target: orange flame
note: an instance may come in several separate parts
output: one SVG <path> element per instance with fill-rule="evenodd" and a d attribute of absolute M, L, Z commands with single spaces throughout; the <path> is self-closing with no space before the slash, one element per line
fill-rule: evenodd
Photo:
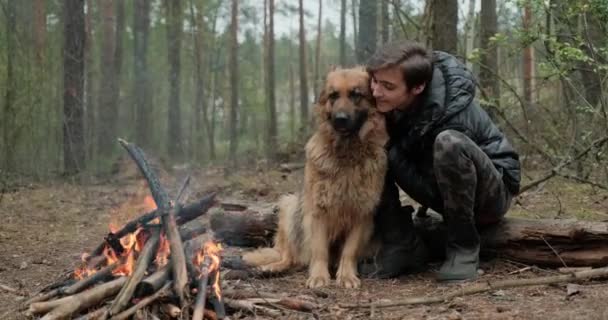
<path fill-rule="evenodd" d="M 193 259 L 194 264 L 198 266 L 200 272 L 200 276 L 208 275 L 217 270 L 219 271 L 220 265 L 220 254 L 222 250 L 221 244 L 217 243 L 217 244 L 212 241 L 209 241 L 204 244 L 202 248 Z M 220 273 L 216 271 L 214 282 L 212 286 L 217 298 L 221 298 L 220 286 L 219 283 L 220 277 Z M 209 265 L 203 265 L 205 258 L 211 259 Z"/>
<path fill-rule="evenodd" d="M 164 233 L 161 233 L 160 240 L 160 245 L 159 245 L 156 257 L 156 264 L 158 268 L 159 268 L 167 264 L 169 255 L 170 255 L 170 246 L 169 242 Z"/>

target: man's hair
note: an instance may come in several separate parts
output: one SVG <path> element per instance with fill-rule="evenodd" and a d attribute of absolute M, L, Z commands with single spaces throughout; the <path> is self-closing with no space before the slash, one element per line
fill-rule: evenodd
<path fill-rule="evenodd" d="M 431 81 L 433 70 L 432 59 L 428 50 L 422 45 L 412 41 L 406 40 L 388 43 L 375 52 L 367 62 L 367 69 L 368 73 L 373 74 L 374 72 L 388 67 L 399 66 L 403 74 L 404 82 L 409 90 L 419 85 L 425 84 Z"/>

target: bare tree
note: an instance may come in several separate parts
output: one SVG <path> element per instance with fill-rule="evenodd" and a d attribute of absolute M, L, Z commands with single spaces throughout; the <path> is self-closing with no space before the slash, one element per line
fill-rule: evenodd
<path fill-rule="evenodd" d="M 102 30 L 101 61 L 102 65 L 100 87 L 98 93 L 98 117 L 96 134 L 98 141 L 98 155 L 105 159 L 110 158 L 116 142 L 115 136 L 117 127 L 118 111 L 117 107 L 113 102 L 115 54 L 116 37 L 115 28 L 115 19 L 114 0 L 100 0 L 102 19 Z"/>
<path fill-rule="evenodd" d="M 390 0 L 381 0 L 381 39 L 382 43 L 386 43 L 389 41 L 390 27 L 390 18 L 389 14 L 388 1 Z"/>
<path fill-rule="evenodd" d="M 169 84 L 170 88 L 168 104 L 168 148 L 169 156 L 176 160 L 181 160 L 184 152 L 182 143 L 181 124 L 180 89 L 181 79 L 181 42 L 183 22 L 182 19 L 182 0 L 165 0 L 167 11 L 167 39 L 168 51 L 169 73 Z"/>
<path fill-rule="evenodd" d="M 497 47 L 491 43 L 490 38 L 496 34 L 497 30 L 496 0 L 484 0 L 481 4 L 481 12 L 480 16 L 481 24 L 480 30 L 481 38 L 480 36 L 481 59 L 482 68 L 480 70 L 479 78 L 481 87 L 485 90 L 494 101 L 494 104 L 498 104 L 500 97 L 499 84 L 497 76 L 498 72 L 498 60 Z"/>
<path fill-rule="evenodd" d="M 15 120 L 15 102 L 16 88 L 14 70 L 14 63 L 16 55 L 16 18 L 17 10 L 16 8 L 17 0 L 8 0 L 6 6 L 5 15 L 6 13 L 6 52 L 7 56 L 6 65 L 6 87 L 3 114 L 4 119 L 2 119 L 4 147 L 4 168 L 9 171 L 15 168 L 14 152 L 15 146 L 15 130 L 14 126 Z"/>
<path fill-rule="evenodd" d="M 148 68 L 148 47 L 149 37 L 151 0 L 134 0 L 133 39 L 133 71 L 134 77 L 133 81 L 135 118 L 135 140 L 142 148 L 150 147 L 151 143 L 150 138 L 151 114 L 153 109 L 150 88 L 150 78 Z"/>
<path fill-rule="evenodd" d="M 237 136 L 238 126 L 237 119 L 239 99 L 238 80 L 238 4 L 238 0 L 232 0 L 230 33 L 229 68 L 230 90 L 230 103 L 229 134 L 230 138 L 229 147 L 229 158 L 230 166 L 236 167 Z"/>
<path fill-rule="evenodd" d="M 345 35 L 346 19 L 346 0 L 341 0 L 340 19 L 340 24 L 339 47 L 339 63 L 342 67 L 346 65 L 346 39 Z"/>
<path fill-rule="evenodd" d="M 313 95 L 317 100 L 318 96 L 318 89 L 320 81 L 320 64 L 321 54 L 322 32 L 322 6 L 323 0 L 318 0 L 318 17 L 317 32 L 317 36 L 315 50 L 315 54 L 313 84 Z"/>
<path fill-rule="evenodd" d="M 457 43 L 458 4 L 458 0 L 428 0 L 432 1 L 431 8 L 432 15 L 431 34 L 432 36 L 431 43 L 434 50 L 439 50 L 454 54 L 457 54 Z"/>
<path fill-rule="evenodd" d="M 64 0 L 64 48 L 63 52 L 64 74 L 64 86 L 63 97 L 64 101 L 63 116 L 63 140 L 64 169 L 67 174 L 74 174 L 79 172 L 84 169 L 85 161 L 84 139 L 83 106 L 84 68 L 84 48 L 85 44 L 84 1 L 80 0 Z"/>
<path fill-rule="evenodd" d="M 377 19 L 377 1 L 361 1 L 359 8 L 359 30 L 356 51 L 358 63 L 364 63 L 373 54 L 376 49 Z"/>
<path fill-rule="evenodd" d="M 299 0 L 299 62 L 300 84 L 300 128 L 301 134 L 307 134 L 309 123 L 308 117 L 309 113 L 308 109 L 309 105 L 308 94 L 307 73 L 306 60 L 306 41 L 304 21 L 304 15 L 303 0 Z"/>
<path fill-rule="evenodd" d="M 531 43 L 523 48 L 523 96 L 526 107 L 524 109 L 524 117 L 527 123 L 534 120 L 536 112 L 534 111 L 535 107 L 533 101 L 533 91 L 534 65 L 534 49 Z M 532 22 L 532 12 L 530 0 L 527 0 L 524 6 L 523 23 L 523 29 L 527 32 L 531 32 Z"/>
<path fill-rule="evenodd" d="M 266 154 L 268 159 L 271 163 L 276 161 L 277 149 L 278 148 L 276 99 L 275 94 L 275 50 L 274 27 L 274 0 L 268 0 L 268 14 L 269 20 L 267 36 L 267 60 L 266 64 L 267 70 L 267 95 L 268 119 L 266 149 Z"/>

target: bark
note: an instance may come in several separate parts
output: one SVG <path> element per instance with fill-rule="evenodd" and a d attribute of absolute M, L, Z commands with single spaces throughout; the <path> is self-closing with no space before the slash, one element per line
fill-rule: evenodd
<path fill-rule="evenodd" d="M 115 49 L 116 41 L 114 0 L 100 0 L 102 19 L 101 67 L 101 76 L 100 87 L 98 93 L 98 130 L 96 130 L 97 138 L 98 155 L 103 159 L 107 159 L 112 156 L 112 152 L 114 148 L 118 116 L 118 111 L 117 107 L 113 102 L 115 55 Z"/>
<path fill-rule="evenodd" d="M 203 56 L 208 48 L 203 46 L 206 42 L 205 31 L 205 24 L 203 18 L 203 9 L 198 1 L 196 7 L 192 0 L 190 0 L 191 24 L 194 31 L 192 34 L 194 45 L 194 62 L 196 70 L 195 77 L 195 103 L 194 107 L 195 121 L 196 125 L 195 129 L 197 133 L 193 137 L 197 142 L 193 147 L 197 149 L 196 156 L 200 159 L 199 155 L 201 151 L 210 148 L 206 148 L 207 138 L 210 134 L 210 130 L 207 113 L 207 106 L 205 98 L 205 89 L 207 84 L 204 79 L 205 74 L 203 62 L 205 57 Z M 196 8 L 196 13 L 193 11 Z"/>
<path fill-rule="evenodd" d="M 309 129 L 309 103 L 308 90 L 307 75 L 308 73 L 306 65 L 306 39 L 304 21 L 304 15 L 303 0 L 299 0 L 299 62 L 300 84 L 300 135 L 306 135 Z"/>
<path fill-rule="evenodd" d="M 481 27 L 480 34 L 481 63 L 484 67 L 480 71 L 479 78 L 481 86 L 493 101 L 494 105 L 499 106 L 500 98 L 499 81 L 496 75 L 499 75 L 498 60 L 498 53 L 496 45 L 490 42 L 490 38 L 496 34 L 497 30 L 496 0 L 485 0 L 481 2 Z M 496 120 L 492 112 L 488 112 L 490 116 L 493 120 Z"/>
<path fill-rule="evenodd" d="M 181 41 L 183 24 L 181 12 L 182 8 L 181 4 L 182 0 L 165 0 L 167 11 L 167 44 L 168 48 L 169 80 L 168 121 L 168 150 L 170 157 L 175 160 L 181 160 L 183 156 L 184 151 L 182 143 L 181 122 L 180 90 L 181 86 Z"/>
<path fill-rule="evenodd" d="M 85 141 L 87 141 L 86 151 L 87 155 L 87 160 L 92 160 L 95 153 L 95 145 L 94 141 L 95 137 L 96 119 L 95 93 L 94 80 L 96 72 L 94 54 L 95 50 L 93 32 L 94 28 L 93 19 L 93 7 L 96 1 L 88 0 L 87 3 L 87 10 L 85 19 L 86 30 L 85 53 L 85 70 L 86 74 L 85 83 L 85 128 L 86 132 Z"/>
<path fill-rule="evenodd" d="M 359 7 L 359 30 L 356 50 L 357 58 L 357 62 L 364 65 L 367 60 L 376 50 L 377 20 L 377 8 L 378 3 L 375 1 L 361 1 Z"/>
<path fill-rule="evenodd" d="M 142 299 L 136 304 L 128 309 L 118 314 L 111 318 L 113 320 L 123 320 L 127 319 L 134 314 L 139 310 L 143 308 L 162 297 L 169 295 L 170 293 L 171 282 L 168 282 L 158 291 L 151 295 Z"/>
<path fill-rule="evenodd" d="M 236 160 L 238 124 L 237 119 L 239 99 L 238 80 L 238 16 L 238 0 L 232 0 L 231 13 L 229 56 L 229 71 L 230 93 L 229 129 L 229 165 L 236 168 Z"/>
<path fill-rule="evenodd" d="M 534 61 L 534 50 L 531 44 L 529 44 L 523 48 L 523 97 L 526 105 L 524 109 L 524 117 L 527 123 L 534 121 L 536 114 L 533 98 L 533 93 Z M 523 27 L 525 32 L 531 32 L 532 22 L 532 10 L 529 0 L 524 4 Z"/>
<path fill-rule="evenodd" d="M 432 0 L 432 16 L 431 35 L 432 39 L 431 42 L 434 50 L 439 50 L 454 54 L 458 53 L 457 49 L 458 39 L 457 34 L 458 12 L 458 0 Z"/>
<path fill-rule="evenodd" d="M 319 96 L 319 88 L 321 80 L 320 79 L 320 64 L 321 54 L 322 32 L 322 7 L 323 1 L 319 0 L 318 9 L 318 13 L 317 34 L 315 50 L 315 60 L 313 80 L 313 95 L 316 101 Z"/>
<path fill-rule="evenodd" d="M 389 40 L 390 28 L 390 22 L 389 11 L 388 7 L 389 1 L 387 0 L 383 0 L 379 3 L 381 3 L 381 40 L 383 44 L 388 42 Z"/>
<path fill-rule="evenodd" d="M 47 25 L 45 0 L 34 0 L 34 41 L 35 53 L 36 61 L 38 66 L 42 66 L 45 59 L 46 43 L 46 25 Z"/>
<path fill-rule="evenodd" d="M 267 137 L 266 146 L 266 155 L 271 164 L 277 161 L 278 142 L 277 115 L 276 105 L 275 82 L 275 50 L 274 27 L 274 14 L 275 0 L 269 0 L 269 19 L 267 39 L 267 60 L 266 64 L 267 68 L 267 93 L 268 115 Z"/>
<path fill-rule="evenodd" d="M 84 80 L 84 55 L 85 35 L 84 2 L 80 0 L 68 0 L 64 2 L 64 46 L 63 59 L 64 63 L 63 122 L 63 145 L 64 169 L 66 174 L 75 174 L 83 170 L 85 165 L 84 116 L 83 96 Z M 9 4 L 13 2 L 9 0 Z"/>
<path fill-rule="evenodd" d="M 116 17 L 114 30 L 115 34 L 114 39 L 115 43 L 114 47 L 113 70 L 111 82 L 111 93 L 110 102 L 115 113 L 115 120 L 118 124 L 119 119 L 118 116 L 120 108 L 120 95 L 121 79 L 123 60 L 123 43 L 125 28 L 125 0 L 120 1 L 115 1 L 115 17 Z M 114 139 L 118 134 L 118 126 L 116 125 L 114 129 L 116 131 L 102 132 L 99 134 L 105 134 L 109 136 L 112 141 L 112 149 L 114 149 L 116 144 Z"/>
<path fill-rule="evenodd" d="M 14 63 L 16 55 L 16 28 L 17 0 L 8 0 L 6 6 L 6 60 L 6 87 L 2 121 L 4 146 L 4 167 L 6 171 L 14 170 L 15 166 L 14 153 L 14 149 L 16 144 L 14 140 L 14 134 L 15 130 L 14 126 L 15 118 L 15 99 L 16 89 L 14 71 Z M 66 18 L 66 30 L 69 21 Z M 73 45 L 79 45 L 78 40 Z"/>
<path fill-rule="evenodd" d="M 133 86 L 134 90 L 135 126 L 135 141 L 143 148 L 147 148 L 151 146 L 151 137 L 149 129 L 151 126 L 151 116 L 153 108 L 150 87 L 150 77 L 148 69 L 148 61 L 147 57 L 150 22 L 150 5 L 151 0 L 134 0 L 133 44 L 134 61 L 133 66 L 134 81 Z"/>
<path fill-rule="evenodd" d="M 339 46 L 339 64 L 342 66 L 346 66 L 346 34 L 345 30 L 346 26 L 346 0 L 341 0 L 340 17 L 340 23 Z"/>

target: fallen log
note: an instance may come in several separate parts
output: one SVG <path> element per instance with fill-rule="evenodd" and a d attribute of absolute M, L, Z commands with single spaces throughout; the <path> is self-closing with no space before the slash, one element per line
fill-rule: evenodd
<path fill-rule="evenodd" d="M 482 241 L 481 256 L 501 257 L 528 264 L 549 267 L 603 266 L 608 265 L 608 223 L 591 221 L 548 219 L 528 219 L 508 217 L 501 222 L 480 231 Z M 247 247 L 260 247 L 269 245 L 276 230 L 277 218 L 276 214 L 246 213 L 228 213 L 224 212 L 211 215 L 211 226 L 218 240 L 233 245 Z M 430 248 L 435 248 L 436 252 L 444 249 L 445 229 L 440 218 L 437 213 L 429 212 L 428 218 L 414 217 L 414 222 L 417 230 Z"/>
<path fill-rule="evenodd" d="M 275 214 L 266 214 L 260 213 L 250 210 L 246 210 L 241 212 L 218 212 L 210 216 L 210 224 L 216 238 L 221 239 L 221 242 L 232 246 L 247 247 L 253 247 L 268 246 L 272 245 L 272 240 L 276 231 L 277 225 L 277 219 Z"/>

